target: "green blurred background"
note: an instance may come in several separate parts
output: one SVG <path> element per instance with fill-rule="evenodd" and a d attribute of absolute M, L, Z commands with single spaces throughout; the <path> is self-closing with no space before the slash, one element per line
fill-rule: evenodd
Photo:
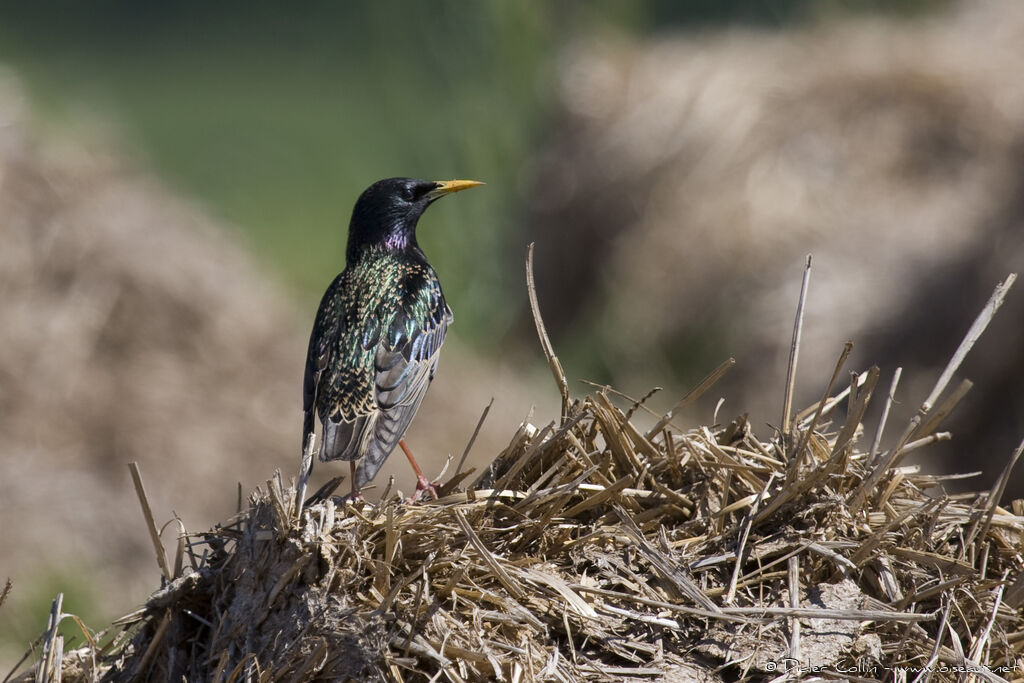
<path fill-rule="evenodd" d="M 505 339 L 521 308 L 522 230 L 517 227 L 524 169 L 549 114 L 553 71 L 559 51 L 578 37 L 599 32 L 634 36 L 684 29 L 709 29 L 741 23 L 781 26 L 846 11 L 916 11 L 940 4 L 923 0 L 735 0 L 560 2 L 423 2 L 375 1 L 306 3 L 300 13 L 275 3 L 4 3 L 0 20 L 0 61 L 14 67 L 28 86 L 38 111 L 56 127 L 77 127 L 84 121 L 115 121 L 120 139 L 173 186 L 241 228 L 252 249 L 311 307 L 342 264 L 348 211 L 358 193 L 377 178 L 399 175 L 428 178 L 469 177 L 486 181 L 489 187 L 472 201 L 451 202 L 432 214 L 420 240 L 450 291 L 459 291 L 459 334 L 477 343 Z"/>
<path fill-rule="evenodd" d="M 447 202 L 432 211 L 419 238 L 450 292 L 457 292 L 458 335 L 480 349 L 514 345 L 522 308 L 523 209 L 529 162 L 552 114 L 554 71 L 558 54 L 577 37 L 599 33 L 634 37 L 672 31 L 711 31 L 741 23 L 780 27 L 846 12 L 918 12 L 945 4 L 920 0 L 748 0 L 553 2 L 510 0 L 499 2 L 371 0 L 306 3 L 299 12 L 275 3 L 0 3 L 0 63 L 13 68 L 30 94 L 35 112 L 56 135 L 75 135 L 81 127 L 113 126 L 119 146 L 171 186 L 237 227 L 251 250 L 279 277 L 310 317 L 326 284 L 342 268 L 348 211 L 361 190 L 378 178 L 400 175 L 437 179 L 463 177 L 485 180 L 489 187 L 471 200 Z M 0 613 L 0 642 L 24 643 L 36 634 L 56 590 L 68 592 L 67 604 L 95 627 L 111 617 L 111 606 L 90 593 L 73 569 L 57 569 L 28 590 L 34 603 L 22 614 Z M 606 380 L 584 343 L 559 349 L 570 361 L 569 376 Z"/>

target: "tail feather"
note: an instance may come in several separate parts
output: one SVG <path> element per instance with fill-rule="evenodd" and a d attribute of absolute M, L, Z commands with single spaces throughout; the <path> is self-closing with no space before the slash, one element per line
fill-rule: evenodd
<path fill-rule="evenodd" d="M 359 486 L 366 484 L 374 478 L 386 460 L 395 449 L 399 441 L 404 435 L 416 413 L 425 393 L 421 391 L 413 404 L 402 411 L 386 411 L 378 413 L 379 417 L 375 422 L 373 429 L 369 432 L 364 455 L 359 461 L 356 472 L 356 481 Z"/>
<path fill-rule="evenodd" d="M 342 420 L 336 421 L 330 418 L 323 420 L 323 442 L 318 456 L 321 461 L 337 460 L 350 461 L 357 459 L 364 449 L 363 444 L 374 431 L 374 425 L 377 421 L 375 412 L 352 420 Z"/>

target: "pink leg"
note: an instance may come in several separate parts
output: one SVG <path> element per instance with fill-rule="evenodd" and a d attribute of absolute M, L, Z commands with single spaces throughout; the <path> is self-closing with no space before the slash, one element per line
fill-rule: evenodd
<path fill-rule="evenodd" d="M 410 463 L 417 477 L 417 483 L 416 490 L 411 498 L 412 502 L 420 499 L 424 492 L 429 492 L 435 501 L 438 497 L 435 486 L 425 476 L 409 448 L 403 439 L 400 439 L 399 444 Z"/>
<path fill-rule="evenodd" d="M 353 503 L 363 498 L 356 478 L 356 463 L 354 460 L 350 462 L 350 473 L 352 490 L 350 495 L 350 499 Z"/>

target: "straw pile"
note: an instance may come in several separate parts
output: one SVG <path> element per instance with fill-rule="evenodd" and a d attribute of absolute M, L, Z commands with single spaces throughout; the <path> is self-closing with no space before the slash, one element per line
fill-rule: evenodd
<path fill-rule="evenodd" d="M 847 338 L 858 342 L 851 360 L 857 368 L 879 364 L 886 375 L 903 365 L 907 390 L 923 396 L 951 350 L 933 342 L 961 332 L 999 276 L 1024 264 L 1024 77 L 1024 2 L 974 1 L 920 3 L 932 10 L 911 20 L 866 13 L 776 30 L 734 27 L 636 39 L 590 32 L 568 47 L 555 73 L 552 123 L 529 168 L 525 230 L 538 244 L 538 288 L 554 341 L 566 355 L 577 347 L 617 386 L 671 385 L 673 377 L 689 378 L 720 361 L 723 346 L 739 363 L 716 389 L 739 412 L 777 421 L 779 377 L 785 373 L 787 332 L 798 283 L 789 275 L 790 266 L 811 251 L 820 266 L 808 310 L 801 365 L 810 378 L 827 378 L 837 350 Z M 952 472 L 982 467 L 991 473 L 973 485 L 988 489 L 1018 441 L 1023 408 L 1005 399 L 1024 378 L 1024 297 L 1014 297 L 964 369 L 977 388 L 948 423 L 957 440 L 928 450 L 928 464 Z M 803 382 L 795 404 L 805 405 L 819 398 L 819 388 Z M 893 419 L 909 420 L 916 405 L 895 405 Z M 1024 498 L 1024 480 L 1010 490 Z"/>
<path fill-rule="evenodd" d="M 949 436 L 937 430 L 962 393 L 936 401 L 1013 281 L 1012 275 L 996 292 L 920 411 L 888 450 L 879 449 L 885 417 L 868 440 L 861 418 L 879 383 L 878 368 L 851 374 L 848 388 L 832 393 L 847 347 L 819 403 L 793 415 L 786 400 L 782 430 L 766 441 L 755 437 L 745 416 L 723 425 L 687 429 L 673 423 L 673 414 L 707 390 L 732 362 L 726 362 L 665 415 L 646 417 L 644 402 L 602 388 L 574 402 L 538 318 L 538 328 L 564 400 L 561 416 L 540 429 L 524 422 L 503 452 L 464 489 L 470 473 L 456 473 L 440 487 L 437 501 L 409 504 L 387 490 L 377 504 L 332 498 L 330 489 L 317 493 L 299 513 L 296 489 L 273 477 L 231 522 L 197 537 L 182 532 L 174 562 L 167 561 L 143 495 L 143 504 L 166 580 L 145 606 L 93 640 L 104 644 L 63 653 L 63 643 L 52 627 L 43 640 L 37 680 L 121 680 L 646 681 L 794 680 L 802 677 L 866 681 L 893 680 L 899 667 L 930 668 L 932 681 L 963 680 L 963 671 L 977 671 L 978 680 L 1006 680 L 1024 677 L 1024 557 L 1024 500 L 1005 510 L 997 504 L 1019 448 L 993 491 L 979 496 L 950 496 L 935 488 L 944 479 L 899 465 L 906 454 Z"/>

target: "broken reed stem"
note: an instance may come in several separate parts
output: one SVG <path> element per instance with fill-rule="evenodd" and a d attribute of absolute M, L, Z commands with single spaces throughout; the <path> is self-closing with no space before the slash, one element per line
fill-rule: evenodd
<path fill-rule="evenodd" d="M 956 389 L 939 404 L 938 408 L 931 412 L 927 421 L 923 422 L 915 432 L 914 436 L 928 435 L 936 431 L 939 426 L 953 411 L 958 403 L 963 399 L 973 386 L 973 383 L 967 379 L 963 379 Z"/>
<path fill-rule="evenodd" d="M 737 584 L 742 564 L 743 556 L 754 519 L 760 505 L 774 482 L 776 473 L 772 472 L 769 476 L 768 480 L 759 492 L 745 518 L 737 548 L 734 568 L 724 601 L 727 606 L 734 602 Z M 724 490 L 728 490 L 727 486 Z"/>
<path fill-rule="evenodd" d="M 483 409 L 482 413 L 468 442 L 460 459 L 454 474 L 458 475 L 461 472 L 467 458 L 477 438 L 494 402 L 493 396 L 487 406 Z"/>
<path fill-rule="evenodd" d="M 846 421 L 834 443 L 830 457 L 837 457 L 843 452 L 851 448 L 856 438 L 857 432 L 880 375 L 880 369 L 876 366 L 872 366 L 865 374 L 859 375 L 851 372 L 850 396 Z"/>
<path fill-rule="evenodd" d="M 509 592 L 514 597 L 521 600 L 526 597 L 521 588 L 516 584 L 475 532 L 467 519 L 461 510 L 455 510 L 456 519 L 471 546 L 476 550 L 478 554 L 494 573 L 500 582 Z"/>
<path fill-rule="evenodd" d="M 178 536 L 174 560 L 172 576 L 176 577 L 180 576 L 182 572 L 187 544 L 188 535 L 184 524 L 180 518 L 176 516 L 170 523 L 177 524 L 178 530 Z"/>
<path fill-rule="evenodd" d="M 959 346 L 936 383 L 932 391 L 922 405 L 921 412 L 927 413 L 944 390 L 946 386 L 969 352 L 991 321 L 997 311 L 1003 303 L 1006 295 L 1017 277 L 1015 273 L 1010 273 L 1004 281 L 997 286 L 986 305 L 978 315 Z"/>
<path fill-rule="evenodd" d="M 617 504 L 613 504 L 611 508 L 622 524 L 623 531 L 630 537 L 639 551 L 663 577 L 675 587 L 680 596 L 685 596 L 706 610 L 717 612 L 721 609 L 707 597 L 693 581 L 685 574 L 668 558 L 651 545 L 644 537 L 640 529 L 626 511 Z"/>
<path fill-rule="evenodd" d="M 890 410 L 895 398 L 895 393 L 901 377 L 902 371 L 902 367 L 897 367 L 894 374 L 877 428 L 876 433 L 869 452 L 868 463 L 873 466 L 878 455 L 878 451 Z"/>
<path fill-rule="evenodd" d="M 980 636 L 976 638 L 970 653 L 969 658 L 974 661 L 982 661 L 980 658 L 988 645 L 992 629 L 996 619 L 999 607 L 1002 603 L 1002 599 L 1006 584 L 1008 573 L 1004 572 L 996 589 L 993 601 L 993 605 L 990 611 L 989 618 L 984 627 Z"/>
<path fill-rule="evenodd" d="M 978 537 L 985 540 L 989 529 L 996 509 L 1004 493 L 1013 469 L 1024 451 L 1024 441 L 1022 441 L 1015 450 L 1000 476 L 993 486 L 987 502 L 987 511 L 985 516 L 985 520 Z M 974 537 L 973 535 L 968 538 L 967 543 L 969 545 L 973 543 Z"/>
<path fill-rule="evenodd" d="M 663 387 L 656 386 L 651 389 L 642 397 L 638 399 L 611 386 L 584 379 L 581 379 L 580 382 L 593 388 L 623 399 L 631 403 L 631 407 L 626 414 L 630 419 L 637 409 L 642 409 L 649 415 L 656 418 L 661 419 L 662 413 L 657 413 L 646 405 L 647 401 L 658 392 L 663 391 Z"/>
<path fill-rule="evenodd" d="M 42 655 L 37 668 L 36 680 L 42 683 L 47 683 L 52 675 L 59 682 L 61 675 L 60 662 L 62 646 L 62 641 L 58 635 L 58 630 L 62 612 L 63 593 L 59 593 L 52 603 L 42 646 Z"/>
<path fill-rule="evenodd" d="M 827 400 L 821 414 L 822 418 L 829 414 L 848 397 L 852 389 L 862 387 L 868 379 L 869 371 L 865 371 L 856 376 L 856 382 L 852 383 L 844 388 L 844 389 Z M 820 401 L 798 412 L 793 420 L 798 424 L 800 428 L 806 428 L 809 423 L 808 421 L 817 411 L 821 404 Z"/>
<path fill-rule="evenodd" d="M 806 260 L 797 310 L 795 318 L 787 372 L 782 419 L 783 440 L 787 443 L 791 435 L 791 419 L 793 395 L 796 378 L 796 370 L 803 323 L 804 311 L 810 276 L 812 256 L 808 253 Z"/>
<path fill-rule="evenodd" d="M 730 369 L 736 364 L 735 359 L 731 357 L 724 361 L 698 384 L 681 398 L 672 409 L 662 416 L 654 426 L 646 433 L 645 438 L 649 441 L 668 425 L 679 411 L 683 409 L 702 395 L 712 386 Z"/>
<path fill-rule="evenodd" d="M 799 555 L 793 555 L 788 560 L 788 585 L 790 601 L 790 608 L 799 608 Z M 799 618 L 791 618 L 790 656 L 794 661 L 800 662 L 800 622 Z"/>
<path fill-rule="evenodd" d="M 845 364 L 853 348 L 853 342 L 847 341 L 844 346 L 821 400 L 818 405 L 818 409 L 806 430 L 804 430 L 800 442 L 791 455 L 791 459 L 795 459 L 802 454 L 809 438 L 816 428 L 818 424 L 828 398 L 842 368 Z"/>
<path fill-rule="evenodd" d="M 142 480 L 140 470 L 137 462 L 130 462 L 129 467 L 134 485 L 142 510 L 144 517 L 155 551 L 157 562 L 166 580 L 169 581 L 173 579 L 164 548 L 157 529 Z"/>
<path fill-rule="evenodd" d="M 779 607 L 764 606 L 760 607 L 724 607 L 719 609 L 723 615 L 742 616 L 784 617 L 806 619 L 830 619 L 848 621 L 872 621 L 906 623 L 915 623 L 935 620 L 936 615 L 932 613 L 918 613 L 881 610 L 859 609 L 843 610 L 839 609 L 796 607 Z"/>
<path fill-rule="evenodd" d="M 942 393 L 955 372 L 959 367 L 974 344 L 984 331 L 1003 302 L 1006 295 L 1016 278 L 1016 273 L 1010 273 L 1004 281 L 997 286 L 986 305 L 978 315 L 932 390 L 910 422 L 896 445 L 884 458 L 880 458 L 870 473 L 848 499 L 851 512 L 856 513 L 863 507 L 868 493 L 874 489 L 890 469 L 896 466 L 905 454 L 905 447 L 922 423 L 934 403 Z"/>
<path fill-rule="evenodd" d="M 568 384 L 564 371 L 559 360 L 555 354 L 540 312 L 535 283 L 533 261 L 534 243 L 529 243 L 526 260 L 526 276 L 529 302 L 536 329 L 543 351 L 553 375 L 560 394 L 562 403 L 561 416 L 562 423 L 567 419 L 571 403 Z"/>
<path fill-rule="evenodd" d="M 938 661 L 944 638 L 944 633 L 948 619 L 952 606 L 952 601 L 947 601 L 941 617 L 937 630 L 934 645 L 930 657 L 919 674 L 914 679 L 912 683 L 919 683 L 923 681 L 925 683 L 930 680 L 934 665 Z"/>

